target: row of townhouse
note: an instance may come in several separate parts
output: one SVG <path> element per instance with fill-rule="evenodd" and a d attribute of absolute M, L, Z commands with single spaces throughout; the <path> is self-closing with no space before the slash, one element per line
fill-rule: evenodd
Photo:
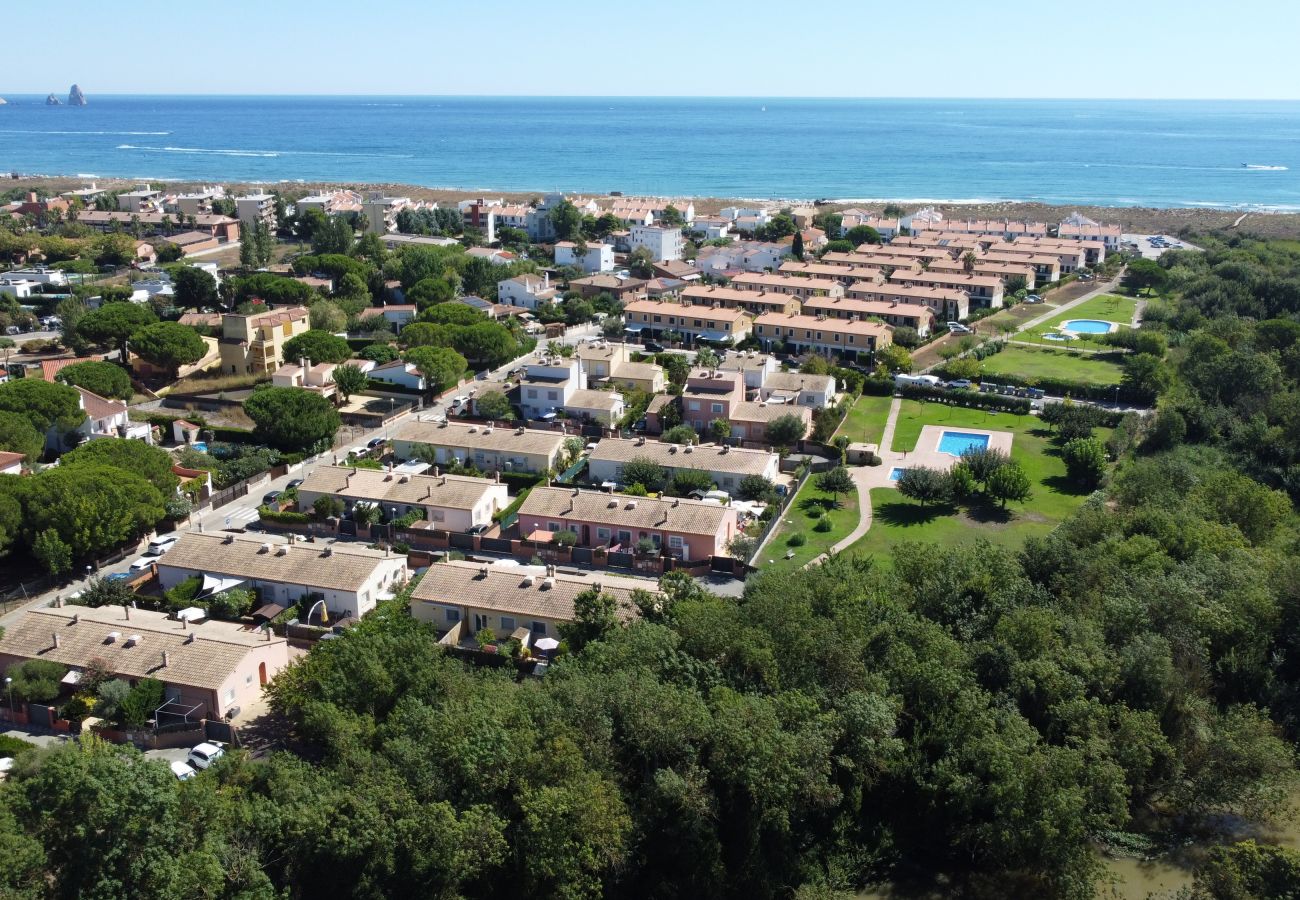
<path fill-rule="evenodd" d="M 814 315 L 785 315 L 770 313 L 759 317 L 754 323 L 754 333 L 765 349 L 782 346 L 795 353 L 811 352 L 826 356 L 861 362 L 870 360 L 877 350 L 892 343 L 892 328 L 888 325 L 864 320 L 827 318 Z"/>
<path fill-rule="evenodd" d="M 729 341 L 737 343 L 750 334 L 751 318 L 745 310 L 648 299 L 630 302 L 624 308 L 625 331 L 636 336 L 662 337 L 666 333 L 675 333 L 687 340 L 717 343 Z"/>
<path fill-rule="evenodd" d="M 709 444 L 690 447 L 639 438 L 632 439 L 606 438 L 600 441 L 588 456 L 588 479 L 595 484 L 624 484 L 624 466 L 634 460 L 648 460 L 660 466 L 670 479 L 684 471 L 703 471 L 721 490 L 734 493 L 745 476 L 756 475 L 775 481 L 779 475 L 779 457 L 775 452 Z"/>
<path fill-rule="evenodd" d="M 746 289 L 708 285 L 684 287 L 679 293 L 679 300 L 686 304 L 709 307 L 716 305 L 726 309 L 741 310 L 756 316 L 768 312 L 798 312 L 800 300 L 788 293 L 774 293 L 758 289 Z"/>
<path fill-rule="evenodd" d="M 803 424 L 805 436 L 812 428 L 812 408 L 828 406 L 834 397 L 834 379 L 829 376 L 813 376 L 796 373 L 776 373 L 768 376 L 752 395 L 755 399 L 751 400 L 744 372 L 720 367 L 693 371 L 689 375 L 681 395 L 683 421 L 705 434 L 714 420 L 729 422 L 731 439 L 754 443 L 766 443 L 768 425 L 773 419 L 792 415 Z"/>
<path fill-rule="evenodd" d="M 803 300 L 816 296 L 844 296 L 844 284 L 833 278 L 816 277 L 786 273 L 743 273 L 731 279 L 730 286 L 741 291 L 758 291 L 788 295 Z"/>
<path fill-rule="evenodd" d="M 928 307 L 943 321 L 959 321 L 966 318 L 970 311 L 970 296 L 964 291 L 925 286 L 908 287 L 893 283 L 877 284 L 868 282 L 851 285 L 846 292 L 846 296 L 853 299 L 916 304 Z"/>
<path fill-rule="evenodd" d="M 511 472 L 542 473 L 558 467 L 563 453 L 564 433 L 534 430 L 521 427 L 500 427 L 495 425 L 425 420 L 417 416 L 401 425 L 392 435 L 393 452 L 398 460 L 430 460 L 438 466 L 473 466 L 483 472 Z"/>
<path fill-rule="evenodd" d="M 933 331 L 936 321 L 935 312 L 927 305 L 891 300 L 866 300 L 849 297 L 837 298 L 816 298 L 804 304 L 803 312 L 809 315 L 851 320 L 877 319 L 893 327 L 907 327 L 915 329 L 920 337 L 926 337 Z"/>
<path fill-rule="evenodd" d="M 130 229 L 137 223 L 151 232 L 171 232 L 183 226 L 188 232 L 204 233 L 219 243 L 226 243 L 239 240 L 241 232 L 241 222 L 237 219 L 215 214 L 200 214 L 182 219 L 180 215 L 158 212 L 131 213 L 122 211 L 83 210 L 78 213 L 76 221 L 94 230 L 106 233 L 116 230 Z"/>
<path fill-rule="evenodd" d="M 379 508 L 389 519 L 417 512 L 421 519 L 443 530 L 465 532 L 476 526 L 490 524 L 494 514 L 510 505 L 506 485 L 493 479 L 441 474 L 434 468 L 432 475 L 324 465 L 316 467 L 297 489 L 299 511 L 309 513 L 320 498 L 327 497 L 341 502 L 348 514 L 360 503 Z"/>
<path fill-rule="evenodd" d="M 1004 300 L 1005 288 L 1002 279 L 978 274 L 969 274 L 965 272 L 937 271 L 928 269 L 924 271 L 894 271 L 890 277 L 890 283 L 907 287 L 929 287 L 952 291 L 964 292 L 981 307 L 1001 308 Z"/>
<path fill-rule="evenodd" d="M 778 269 L 778 274 L 813 278 L 834 280 L 845 286 L 856 281 L 884 281 L 883 266 L 875 265 L 846 265 L 822 262 L 802 262 L 795 260 L 785 260 Z M 914 263 L 905 268 L 912 269 L 919 268 Z"/>

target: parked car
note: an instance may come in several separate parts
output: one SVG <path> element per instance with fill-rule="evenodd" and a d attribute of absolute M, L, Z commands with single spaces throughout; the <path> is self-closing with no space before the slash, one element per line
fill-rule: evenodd
<path fill-rule="evenodd" d="M 160 555 L 145 554 L 135 560 L 130 564 L 128 578 L 132 578 L 147 570 L 160 559 Z"/>
<path fill-rule="evenodd" d="M 487 532 L 492 527 L 491 523 L 481 523 L 471 527 L 468 531 L 469 534 L 474 535 L 481 535 Z"/>
<path fill-rule="evenodd" d="M 146 552 L 151 555 L 160 556 L 175 547 L 178 541 L 177 537 L 169 534 L 168 536 L 157 538 L 150 542 Z"/>
<path fill-rule="evenodd" d="M 648 341 L 644 344 L 646 351 L 653 353 L 660 353 L 665 351 L 665 347 L 660 343 L 652 341 Z"/>
<path fill-rule="evenodd" d="M 203 770 L 209 767 L 224 755 L 226 745 L 222 742 L 203 742 L 191 749 L 185 762 L 191 767 L 197 770 Z"/>
<path fill-rule="evenodd" d="M 950 389 L 958 389 L 967 390 L 972 388 L 973 384 L 969 379 L 956 379 L 947 383 L 947 387 Z"/>
<path fill-rule="evenodd" d="M 262 499 L 262 505 L 269 505 L 275 502 L 281 495 L 283 491 L 273 490 L 264 495 Z"/>
<path fill-rule="evenodd" d="M 1031 294 L 1026 296 L 1025 301 L 1027 303 L 1034 304 L 1043 302 L 1043 298 L 1039 295 L 1035 294 Z"/>
<path fill-rule="evenodd" d="M 949 329 L 950 333 L 956 333 L 967 334 L 971 333 L 971 329 L 967 326 L 959 322 L 954 321 L 946 322 L 946 327 Z"/>
<path fill-rule="evenodd" d="M 196 769 L 184 761 L 172 761 L 170 764 L 170 769 L 177 779 L 183 781 L 194 778 L 197 774 Z"/>
<path fill-rule="evenodd" d="M 299 487 L 304 483 L 304 479 L 298 478 L 296 479 L 292 479 L 286 486 L 286 490 L 291 489 L 295 489 Z"/>

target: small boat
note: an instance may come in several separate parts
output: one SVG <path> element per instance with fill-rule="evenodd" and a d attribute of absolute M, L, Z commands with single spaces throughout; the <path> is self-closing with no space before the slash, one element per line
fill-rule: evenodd
<path fill-rule="evenodd" d="M 1243 163 L 1242 167 L 1249 170 L 1266 171 L 1287 171 L 1289 167 L 1278 165 L 1268 165 Z"/>

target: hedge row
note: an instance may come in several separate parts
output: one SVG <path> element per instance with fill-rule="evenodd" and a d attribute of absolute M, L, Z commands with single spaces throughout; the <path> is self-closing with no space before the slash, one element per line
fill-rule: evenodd
<path fill-rule="evenodd" d="M 307 514 L 295 511 L 273 511 L 268 507 L 262 505 L 259 509 L 259 518 L 264 521 L 289 525 L 297 525 L 306 524 L 311 521 L 311 517 Z"/>
<path fill-rule="evenodd" d="M 904 385 L 896 388 L 896 392 L 903 398 L 942 403 L 955 406 L 1024 415 L 1030 413 L 1032 407 L 1028 399 L 1011 397 L 994 394 L 984 394 L 966 390 L 951 390 L 914 385 Z"/>
<path fill-rule="evenodd" d="M 1136 404 L 1148 405 L 1154 402 L 1154 398 L 1149 392 L 1137 389 L 1122 383 L 1118 385 L 1094 385 L 1066 379 L 1045 377 L 1025 378 L 1012 374 L 999 374 L 995 376 L 987 376 L 983 379 L 993 383 L 1024 387 L 1034 387 L 1056 396 L 1066 396 L 1076 399 L 1103 402 L 1115 402 L 1117 395 L 1120 400 Z"/>

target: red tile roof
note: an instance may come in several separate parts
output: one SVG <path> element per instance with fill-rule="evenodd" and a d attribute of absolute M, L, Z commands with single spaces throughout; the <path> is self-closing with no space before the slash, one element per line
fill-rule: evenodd
<path fill-rule="evenodd" d="M 96 361 L 95 357 L 76 357 L 42 361 L 41 365 L 42 379 L 48 382 L 54 382 L 56 374 L 67 366 L 83 362 Z"/>

